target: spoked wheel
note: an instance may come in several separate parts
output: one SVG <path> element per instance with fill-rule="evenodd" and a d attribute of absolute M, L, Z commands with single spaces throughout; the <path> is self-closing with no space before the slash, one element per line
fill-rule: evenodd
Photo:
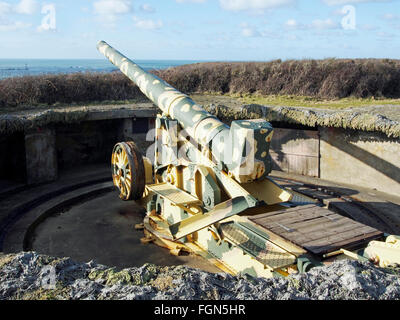
<path fill-rule="evenodd" d="M 111 161 L 113 182 L 120 192 L 120 198 L 123 200 L 137 200 L 142 197 L 145 187 L 145 170 L 143 162 L 143 158 L 135 143 L 130 141 L 131 142 L 123 142 L 117 143 L 114 147 Z"/>

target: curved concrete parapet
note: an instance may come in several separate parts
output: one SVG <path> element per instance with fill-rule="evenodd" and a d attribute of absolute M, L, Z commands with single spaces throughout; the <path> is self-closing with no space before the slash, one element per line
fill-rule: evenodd
<path fill-rule="evenodd" d="M 219 272 L 220 270 L 203 258 L 196 256 L 173 256 L 167 251 L 153 244 L 143 244 L 140 240 L 144 235 L 140 228 L 133 227 L 142 223 L 145 212 L 143 208 L 131 201 L 127 202 L 120 201 L 111 179 L 111 175 L 108 168 L 96 168 L 91 170 L 86 167 L 86 174 L 82 174 L 78 169 L 56 182 L 22 190 L 18 193 L 0 199 L 0 252 L 9 253 L 17 253 L 23 251 L 34 251 L 59 257 L 68 256 L 82 262 L 92 260 L 119 268 L 134 266 L 138 267 L 145 263 L 155 263 L 161 266 L 180 265 L 185 265 L 202 269 L 211 272 Z"/>
<path fill-rule="evenodd" d="M 272 123 L 275 129 L 270 150 L 274 161 L 273 169 L 296 174 L 316 177 L 340 183 L 347 183 L 396 195 L 400 194 L 400 157 L 396 156 L 400 153 L 400 106 L 378 106 L 335 111 L 318 109 L 253 105 L 239 106 L 232 102 L 233 107 L 213 104 L 213 98 L 199 99 L 209 112 L 227 122 L 240 119 L 255 119 L 262 118 Z M 102 121 L 115 120 L 121 121 L 119 132 L 131 131 L 135 126 L 131 119 L 153 119 L 158 111 L 151 103 L 139 103 L 128 105 L 110 105 L 66 107 L 33 111 L 20 111 L 0 116 L 0 133 L 9 134 L 23 132 L 26 136 L 42 137 L 45 147 L 52 145 L 53 137 L 45 134 L 46 130 L 55 126 L 62 128 L 78 123 L 98 123 Z M 46 158 L 41 158 L 33 151 L 25 157 L 32 163 L 39 159 L 48 159 L 37 164 L 42 168 L 48 168 L 46 172 L 37 171 L 26 163 L 28 180 L 37 183 L 57 179 L 57 165 L 48 166 L 48 162 L 55 164 L 53 149 L 47 148 L 48 154 Z M 43 128 L 39 136 L 37 132 L 38 128 Z M 121 141 L 125 139 L 122 134 L 120 139 L 114 142 Z M 58 150 L 57 157 L 64 155 Z M 61 148 L 59 143 L 55 148 Z"/>
<path fill-rule="evenodd" d="M 294 107 L 278 106 L 266 106 L 255 104 L 251 104 L 233 108 L 220 105 L 216 106 L 212 105 L 207 108 L 210 112 L 223 119 L 233 120 L 238 119 L 254 119 L 263 118 L 271 122 L 285 123 L 310 127 L 324 127 L 348 129 L 370 132 L 377 132 L 382 133 L 391 138 L 400 138 L 400 105 L 381 105 L 359 108 L 354 108 L 334 110 L 330 110 L 319 108 Z"/>

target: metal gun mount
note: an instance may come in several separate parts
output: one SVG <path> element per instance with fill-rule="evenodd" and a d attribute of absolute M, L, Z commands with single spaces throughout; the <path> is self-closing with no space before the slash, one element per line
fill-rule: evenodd
<path fill-rule="evenodd" d="M 274 128 L 263 119 L 233 121 L 230 127 L 163 80 L 147 72 L 102 40 L 96 47 L 103 54 L 129 78 L 133 81 L 148 98 L 161 109 L 162 114 L 157 116 L 154 149 L 150 157 L 143 157 L 133 141 L 116 143 L 112 153 L 112 174 L 114 183 L 120 191 L 120 198 L 124 200 L 135 200 L 146 208 L 147 212 L 144 222 L 145 241 L 152 241 L 177 255 L 182 251 L 198 254 L 206 258 L 225 271 L 233 274 L 246 273 L 255 276 L 271 277 L 278 274 L 287 275 L 291 270 L 300 271 L 315 262 L 304 247 L 297 245 L 256 222 L 258 217 L 293 207 L 293 194 L 276 183 L 268 176 L 271 170 L 271 160 L 269 148 Z M 308 198 L 303 201 L 318 208 L 312 199 Z M 282 225 L 282 231 L 288 232 Z"/>

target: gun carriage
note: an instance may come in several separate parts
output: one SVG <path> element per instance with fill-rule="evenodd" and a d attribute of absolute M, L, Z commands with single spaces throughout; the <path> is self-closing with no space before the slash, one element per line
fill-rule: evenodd
<path fill-rule="evenodd" d="M 336 214 L 318 205 L 315 200 L 285 189 L 268 176 L 271 171 L 272 165 L 269 149 L 273 133 L 272 125 L 263 119 L 234 121 L 228 126 L 184 94 L 180 92 L 161 79 L 147 72 L 102 40 L 96 48 L 137 85 L 140 89 L 162 112 L 155 120 L 155 143 L 149 156 L 144 158 L 133 141 L 116 143 L 112 153 L 112 178 L 122 200 L 135 200 L 145 208 L 147 213 L 144 219 L 144 230 L 147 240 L 169 249 L 172 254 L 178 255 L 184 251 L 201 255 L 223 270 L 232 274 L 245 273 L 254 276 L 267 277 L 305 271 L 331 256 L 349 254 L 348 249 L 363 247 L 368 242 L 382 237 L 383 233 L 375 229 Z M 350 224 L 347 232 L 337 234 L 338 225 Z M 324 229 L 316 228 L 315 223 L 323 224 Z"/>

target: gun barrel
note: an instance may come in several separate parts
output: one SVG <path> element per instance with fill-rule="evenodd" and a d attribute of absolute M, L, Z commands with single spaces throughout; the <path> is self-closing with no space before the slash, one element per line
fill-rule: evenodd
<path fill-rule="evenodd" d="M 98 50 L 116 66 L 139 87 L 142 92 L 170 118 L 178 121 L 180 125 L 194 140 L 198 144 L 211 151 L 215 163 L 225 168 L 240 182 L 247 182 L 265 178 L 272 168 L 272 161 L 268 153 L 269 146 L 273 130 L 272 126 L 266 121 L 262 119 L 237 121 L 232 121 L 231 128 L 196 103 L 189 97 L 176 89 L 163 80 L 147 72 L 102 40 L 97 45 Z"/>
<path fill-rule="evenodd" d="M 199 144 L 204 145 L 208 143 L 219 133 L 224 130 L 229 130 L 229 127 L 207 111 L 201 106 L 196 104 L 191 98 L 176 89 L 163 80 L 146 71 L 105 42 L 101 40 L 97 45 L 97 49 L 139 87 L 142 92 L 156 105 L 162 110 L 164 114 L 178 121 L 181 125 Z"/>

